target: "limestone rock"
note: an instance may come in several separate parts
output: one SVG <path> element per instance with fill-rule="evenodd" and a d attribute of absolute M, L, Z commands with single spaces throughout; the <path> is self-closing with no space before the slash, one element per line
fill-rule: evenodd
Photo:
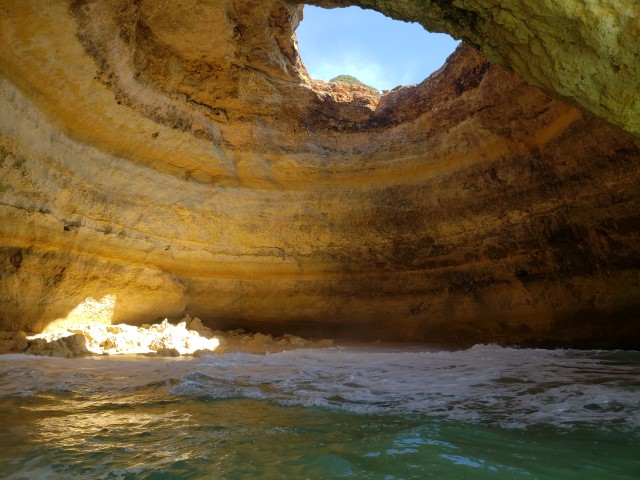
<path fill-rule="evenodd" d="M 47 349 L 50 343 L 46 340 L 41 338 L 37 338 L 29 342 L 28 348 L 26 349 L 26 353 L 34 355 L 49 356 L 56 356 L 54 355 L 48 355 L 55 346 L 58 350 L 62 348 L 61 344 L 55 343 L 48 351 Z M 65 354 L 61 356 L 66 356 Z M 52 344 L 55 342 L 51 342 Z"/>
<path fill-rule="evenodd" d="M 255 333 L 251 341 L 252 342 L 254 342 L 265 345 L 268 345 L 273 343 L 273 337 L 269 334 Z"/>
<path fill-rule="evenodd" d="M 267 335 L 259 333 L 255 333 L 252 337 L 247 343 L 249 347 L 253 350 L 259 350 L 266 349 L 268 350 L 270 346 L 274 343 L 273 337 L 271 335 Z"/>
<path fill-rule="evenodd" d="M 296 347 L 304 347 L 310 345 L 309 341 L 297 336 L 288 334 L 284 334 L 286 335 L 283 335 L 283 339 L 289 344 Z"/>
<path fill-rule="evenodd" d="M 29 346 L 29 344 L 26 333 L 23 331 L 18 331 L 13 337 L 13 342 L 11 350 L 15 352 L 24 352 Z"/>
<path fill-rule="evenodd" d="M 212 330 L 208 327 L 206 327 L 198 317 L 191 319 L 189 315 L 182 320 L 187 326 L 187 329 L 196 332 L 200 335 L 207 338 L 211 338 L 214 334 Z"/>
<path fill-rule="evenodd" d="M 63 336 L 57 339 L 47 340 L 43 338 L 37 338 L 30 341 L 26 353 L 34 355 L 67 358 L 76 357 L 90 353 L 86 346 L 86 340 L 84 336 L 79 334 L 72 334 L 67 336 Z"/>
<path fill-rule="evenodd" d="M 333 346 L 334 344 L 334 340 L 332 339 L 322 339 L 317 341 L 313 342 L 313 346 L 316 348 L 328 348 Z"/>
<path fill-rule="evenodd" d="M 80 334 L 74 334 L 57 340 L 63 343 L 67 347 L 71 353 L 71 356 L 75 357 L 78 356 L 88 354 L 89 352 L 86 345 L 86 340 L 84 336 Z"/>
<path fill-rule="evenodd" d="M 223 353 L 217 349 L 216 350 L 216 351 L 201 349 L 202 350 L 197 350 L 193 352 L 193 357 L 199 358 L 200 357 Z"/>
<path fill-rule="evenodd" d="M 637 2 L 442 0 L 317 0 L 325 6 L 355 3 L 467 39 L 441 70 L 422 83 L 379 94 L 357 87 L 311 80 L 299 58 L 294 32 L 304 12 L 301 4 L 276 0 L 165 1 L 97 0 L 23 2 L 0 0 L 0 329 L 41 332 L 59 325 L 68 333 L 90 316 L 103 326 L 126 323 L 152 326 L 139 330 L 86 332 L 88 349 L 107 341 L 116 352 L 120 335 L 131 335 L 131 346 L 145 352 L 153 338 L 158 349 L 204 348 L 192 334 L 209 332 L 198 326 L 151 325 L 159 318 L 180 319 L 185 311 L 198 312 L 203 327 L 330 336 L 468 344 L 479 343 L 640 347 L 640 151 L 638 147 L 640 113 Z M 172 327 L 181 344 L 157 336 Z M 45 348 L 40 341 L 31 340 L 29 349 Z M 56 344 L 60 354 L 70 351 L 66 344 Z"/>
<path fill-rule="evenodd" d="M 164 347 L 166 348 L 161 348 L 156 351 L 157 356 L 166 357 L 177 357 L 181 356 L 180 352 L 175 348 L 168 348 Z"/>

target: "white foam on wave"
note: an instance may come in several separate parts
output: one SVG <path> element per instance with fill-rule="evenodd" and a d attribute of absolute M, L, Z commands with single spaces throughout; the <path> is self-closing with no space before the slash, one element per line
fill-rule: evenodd
<path fill-rule="evenodd" d="M 614 352 L 559 350 L 513 349 L 488 345 L 461 351 L 405 351 L 385 349 L 339 348 L 320 350 L 299 350 L 266 355 L 230 354 L 183 361 L 116 360 L 91 358 L 70 360 L 52 359 L 0 358 L 0 395 L 28 395 L 48 391 L 67 391 L 79 393 L 125 392 L 157 382 L 166 386 L 171 395 L 194 397 L 263 399 L 284 404 L 338 408 L 361 413 L 416 413 L 456 420 L 487 423 L 516 428 L 542 424 L 567 427 L 585 425 L 607 428 L 640 428 L 640 352 Z"/>
<path fill-rule="evenodd" d="M 512 349 L 493 346 L 477 346 L 466 351 L 408 352 L 349 349 L 326 351 L 298 351 L 264 357 L 250 356 L 220 359 L 212 356 L 203 361 L 195 379 L 193 373 L 186 376 L 198 386 L 183 383 L 175 387 L 176 394 L 185 395 L 193 394 L 220 397 L 234 396 L 269 399 L 290 404 L 341 408 L 362 413 L 421 413 L 458 420 L 496 423 L 511 427 L 523 427 L 533 424 L 549 424 L 559 426 L 582 424 L 640 427 L 640 361 L 615 364 L 604 362 L 598 358 L 599 353 L 561 350 Z M 224 381 L 227 387 L 217 389 Z"/>
<path fill-rule="evenodd" d="M 9 477 L 3 477 L 3 479 L 26 479 L 49 480 L 56 480 L 60 478 L 59 473 L 54 470 L 50 464 L 42 457 L 36 457 L 24 463 L 19 470 L 15 472 Z"/>

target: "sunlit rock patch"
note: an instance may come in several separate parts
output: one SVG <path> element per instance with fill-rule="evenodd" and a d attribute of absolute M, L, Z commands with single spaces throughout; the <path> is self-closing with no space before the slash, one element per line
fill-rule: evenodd
<path fill-rule="evenodd" d="M 187 355 L 195 356 L 233 352 L 266 353 L 296 348 L 313 347 L 327 347 L 333 344 L 333 340 L 325 339 L 313 342 L 294 335 L 285 334 L 281 337 L 274 337 L 270 334 L 248 333 L 241 329 L 226 332 L 214 331 L 203 325 L 199 318 L 191 318 L 188 314 L 180 323 L 174 325 L 165 320 L 158 324 L 135 326 L 123 324 L 113 325 L 106 325 L 98 323 L 88 323 L 46 331 L 42 333 L 29 336 L 23 332 L 5 335 L 4 340 L 11 351 L 36 355 L 69 358 L 86 355 L 106 355 L 145 354 L 151 356 L 176 357 Z"/>
<path fill-rule="evenodd" d="M 164 356 L 176 356 L 192 354 L 196 352 L 214 352 L 220 344 L 219 340 L 213 337 L 207 338 L 204 333 L 188 328 L 187 322 L 182 322 L 177 325 L 172 325 L 166 320 L 159 324 L 134 326 L 124 324 L 118 325 L 108 325 L 92 323 L 69 327 L 65 329 L 50 331 L 28 337 L 28 346 L 24 353 L 50 356 L 71 357 L 87 354 L 104 354 L 108 355 L 127 354 L 154 354 Z M 196 323 L 196 327 L 201 324 L 195 319 L 190 323 Z"/>

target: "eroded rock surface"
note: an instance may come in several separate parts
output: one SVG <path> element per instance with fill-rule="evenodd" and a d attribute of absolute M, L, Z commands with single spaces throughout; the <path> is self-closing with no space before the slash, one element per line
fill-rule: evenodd
<path fill-rule="evenodd" d="M 636 143 L 638 46 L 607 52 L 604 38 L 585 33 L 591 53 L 568 46 L 562 63 L 557 48 L 569 34 L 581 35 L 591 6 L 562 15 L 556 2 L 537 2 L 534 26 L 551 10 L 555 24 L 568 26 L 544 42 L 547 54 L 535 54 L 545 31 L 533 29 L 529 41 L 516 40 L 522 29 L 508 17 L 521 2 L 504 3 L 504 27 L 495 9 L 461 1 L 450 11 L 434 2 L 392 2 L 375 3 L 384 13 L 441 27 L 472 41 L 496 61 L 628 132 L 615 131 L 606 123 L 552 98 L 463 44 L 438 73 L 419 85 L 400 88 L 381 96 L 362 88 L 310 80 L 299 58 L 293 33 L 302 15 L 301 5 L 274 0 L 197 1 L 45 0 L 36 3 L 0 1 L 0 208 L 0 328 L 38 332 L 53 322 L 68 324 L 92 318 L 101 323 L 151 323 L 165 317 L 180 319 L 185 311 L 197 311 L 205 326 L 326 336 L 414 340 L 463 344 L 482 342 L 627 346 L 640 346 L 640 152 Z M 623 2 L 625 8 L 610 16 L 615 39 L 633 39 L 637 5 Z M 587 73 L 583 83 L 576 74 L 578 67 Z M 592 105 L 599 91 L 601 107 Z"/>
<path fill-rule="evenodd" d="M 573 0 L 371 0 L 311 0 L 307 3 L 328 7 L 356 5 L 377 10 L 393 18 L 420 23 L 430 31 L 448 33 L 457 38 L 462 38 L 480 49 L 491 62 L 499 64 L 517 73 L 528 82 L 593 114 L 628 132 L 640 143 L 640 3 L 635 0 L 599 0 L 595 1 Z"/>

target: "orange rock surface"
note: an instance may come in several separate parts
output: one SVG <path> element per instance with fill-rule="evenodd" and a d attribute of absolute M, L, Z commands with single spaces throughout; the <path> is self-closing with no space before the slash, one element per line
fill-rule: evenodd
<path fill-rule="evenodd" d="M 302 14 L 302 6 L 278 0 L 168 1 L 96 0 L 21 2 L 0 0 L 0 325 L 0 330 L 40 331 L 54 321 L 150 323 L 166 317 L 177 320 L 190 311 L 215 330 L 242 327 L 253 331 L 367 339 L 408 340 L 465 345 L 477 343 L 639 347 L 640 343 L 640 152 L 628 109 L 605 102 L 606 116 L 579 95 L 552 86 L 565 78 L 551 72 L 545 93 L 495 64 L 469 45 L 460 46 L 443 68 L 419 85 L 398 88 L 381 96 L 359 86 L 310 80 L 298 55 L 294 32 Z M 515 70 L 521 64 L 497 57 L 489 37 L 469 38 L 495 61 Z M 582 111 L 546 95 L 571 99 Z M 532 56 L 531 71 L 546 68 Z"/>

